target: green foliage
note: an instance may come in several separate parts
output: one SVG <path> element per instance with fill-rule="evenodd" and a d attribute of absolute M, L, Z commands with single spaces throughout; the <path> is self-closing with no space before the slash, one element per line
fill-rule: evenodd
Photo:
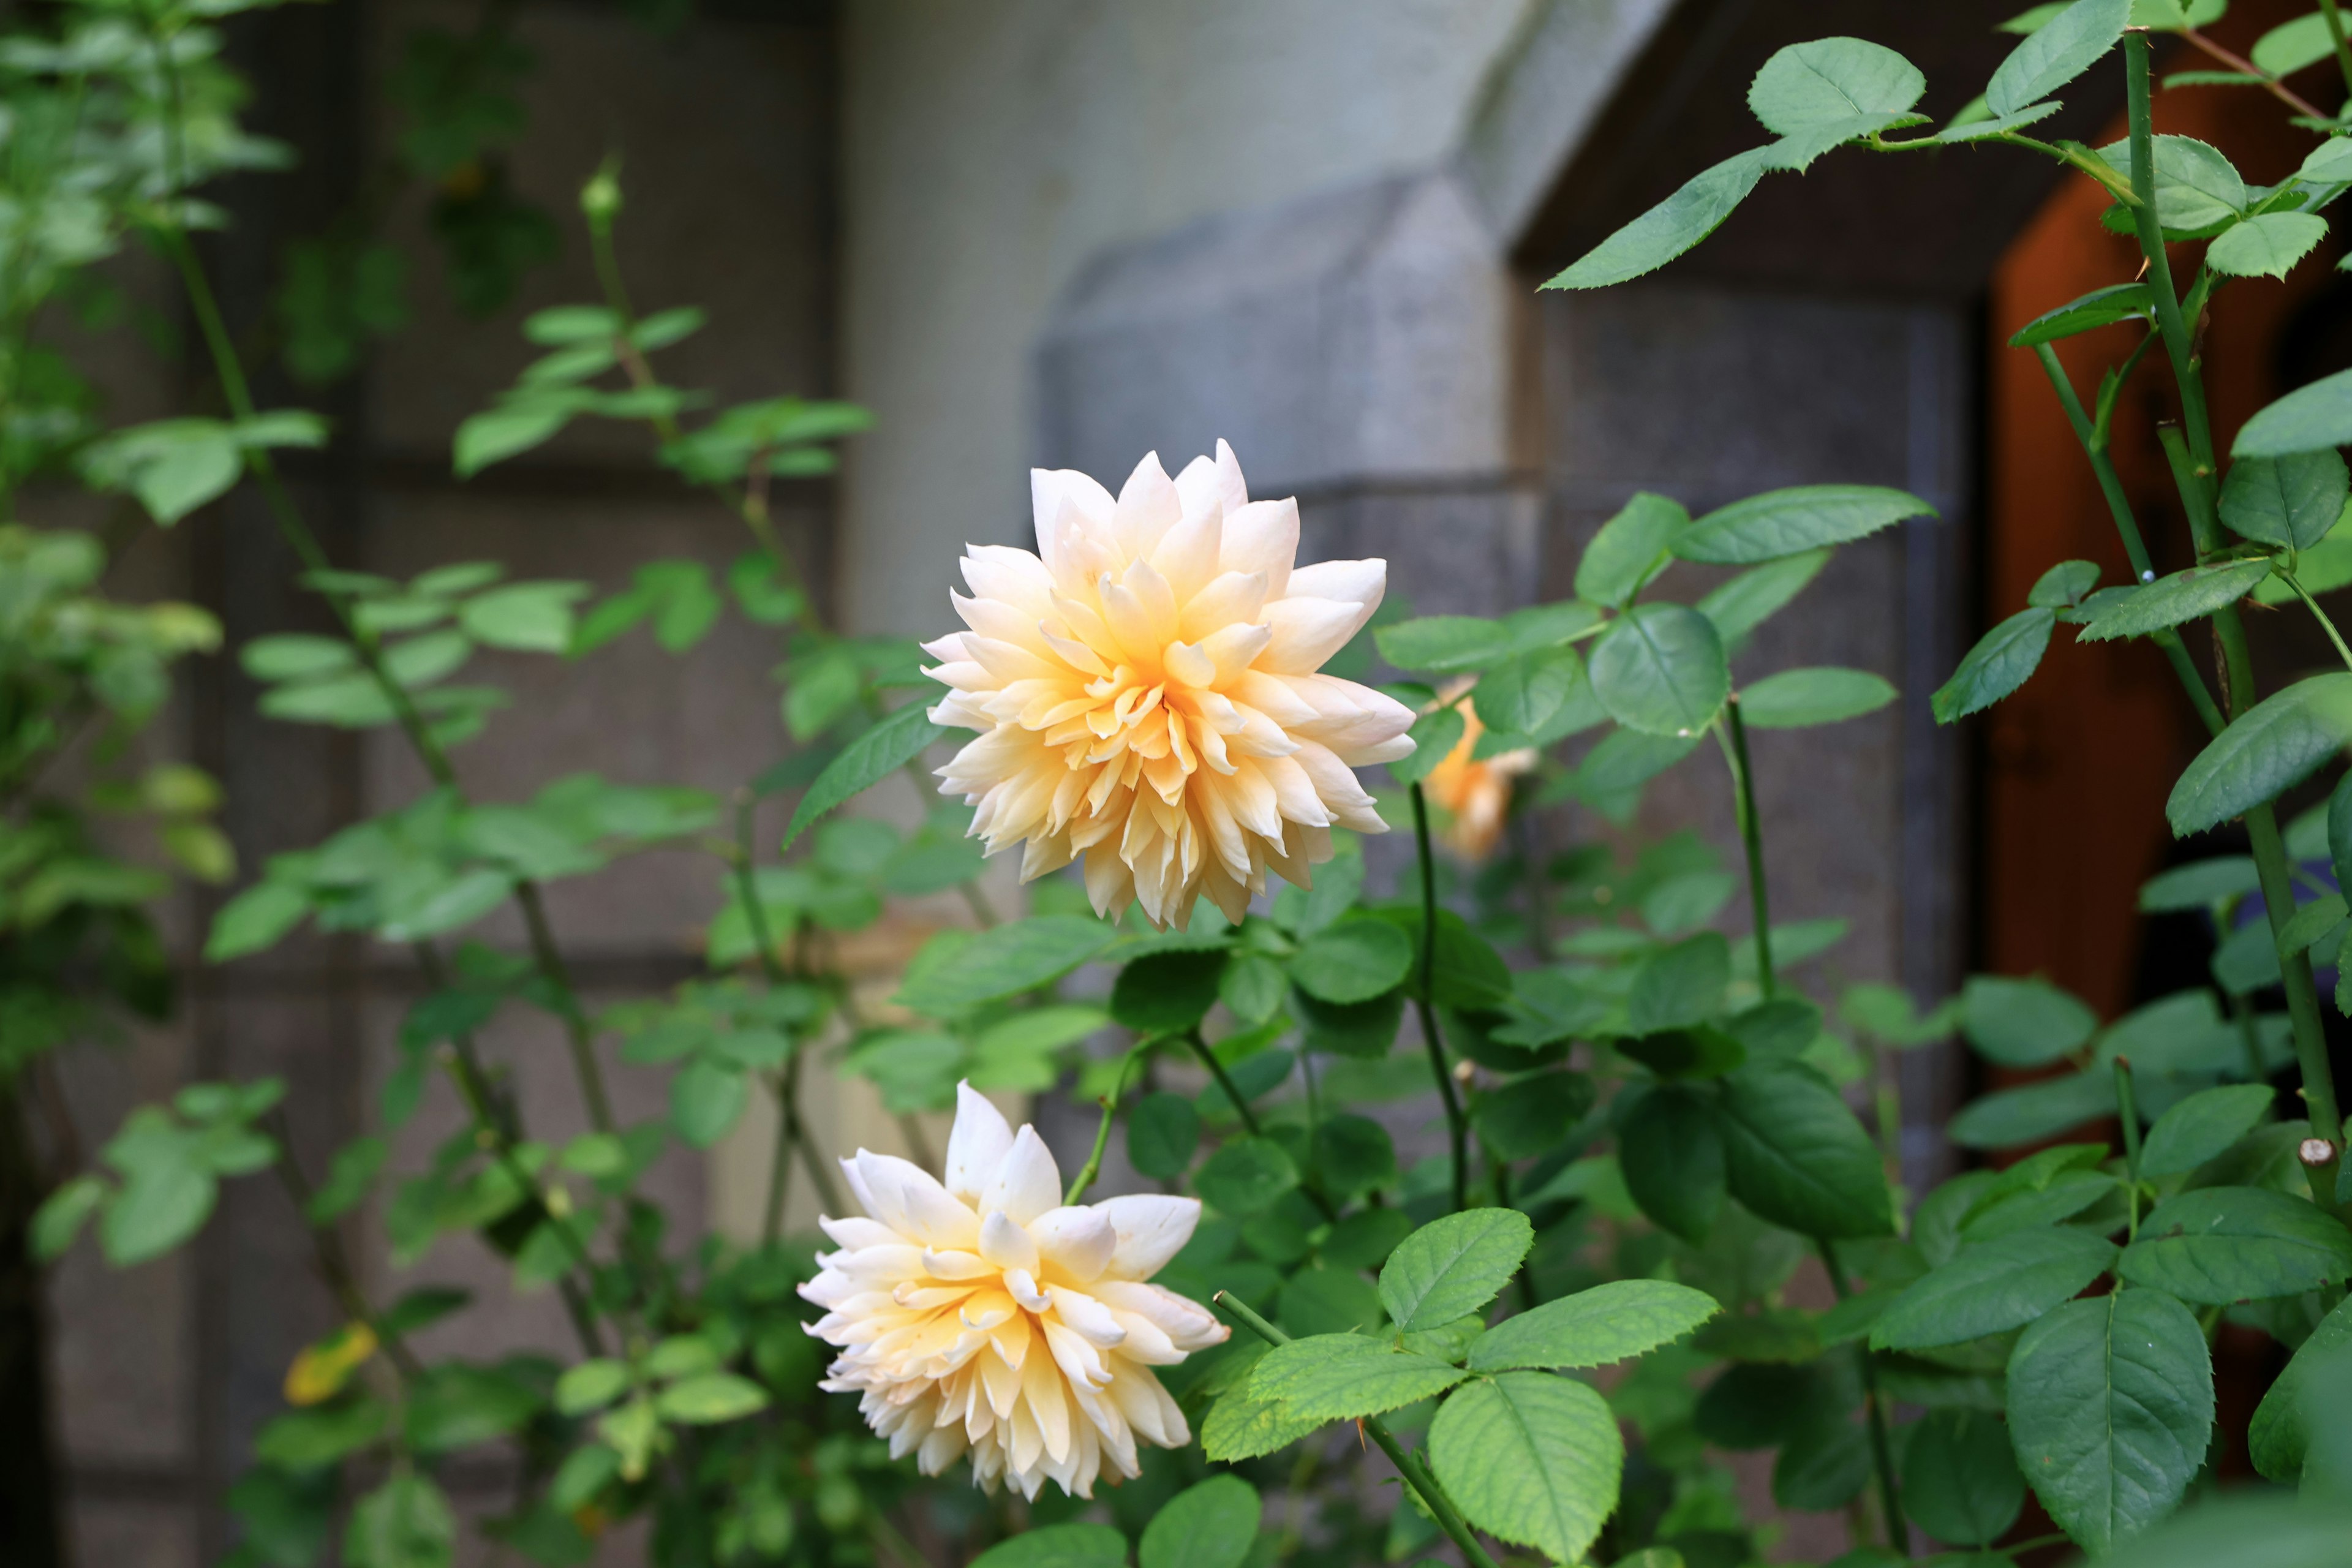
<path fill-rule="evenodd" d="M 2079 1542 L 2103 1554 L 2172 1510 L 2203 1461 L 2211 1434 L 2214 1408 L 2211 1370 L 2201 1332 L 2189 1309 L 2160 1290 L 2129 1289 L 2061 1305 L 2027 1327 L 2009 1358 L 2006 1412 L 2020 1466 L 2050 1515 Z"/>

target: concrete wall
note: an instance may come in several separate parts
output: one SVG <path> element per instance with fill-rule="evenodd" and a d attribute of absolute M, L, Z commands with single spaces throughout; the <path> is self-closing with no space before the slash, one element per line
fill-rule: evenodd
<path fill-rule="evenodd" d="M 843 599 L 851 622 L 864 631 L 940 628 L 963 542 L 1029 542 L 1025 468 L 1041 452 L 1029 358 L 1055 302 L 1080 269 L 1109 248 L 1210 216 L 1246 210 L 1435 164 L 1460 141 L 1495 63 L 1539 0 L 1001 0 L 978 7 L 950 0 L 863 0 L 844 12 L 844 388 L 876 409 L 880 424 L 856 452 L 844 492 Z M 1101 457 L 1114 489 L 1143 449 Z M 1227 433 L 1250 462 L 1249 431 Z"/>

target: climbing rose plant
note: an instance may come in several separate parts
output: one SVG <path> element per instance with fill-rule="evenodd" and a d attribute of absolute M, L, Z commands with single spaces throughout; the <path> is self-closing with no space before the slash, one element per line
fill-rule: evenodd
<path fill-rule="evenodd" d="M 1927 84 L 1899 56 L 1853 38 L 1791 46 L 1762 67 L 1748 97 L 1764 143 L 1704 173 L 1551 280 L 1607 288 L 1698 245 L 1769 173 L 1963 144 L 2051 160 L 2111 197 L 2108 226 L 2137 239 L 2110 283 L 2017 336 L 2048 374 L 2110 505 L 2130 579 L 2103 587 L 2097 563 L 2063 561 L 1927 695 L 1847 668 L 1755 669 L 1758 630 L 1805 592 L 1838 547 L 1930 511 L 1916 497 L 1878 487 L 1809 485 L 1692 515 L 1672 498 L 1642 494 L 1583 545 L 1570 596 L 1496 617 L 1412 617 L 1376 561 L 1298 563 L 1299 509 L 1251 497 L 1233 447 L 1169 475 L 1147 455 L 1115 496 L 1092 478 L 1034 476 L 1034 548 L 972 546 L 964 627 L 919 648 L 843 635 L 823 615 L 770 513 L 776 476 L 822 474 L 862 411 L 781 395 L 723 407 L 664 380 L 659 358 L 702 314 L 632 308 L 612 240 L 624 192 L 610 169 L 587 178 L 580 202 L 603 298 L 531 316 L 541 353 L 451 437 L 461 477 L 529 452 L 578 418 L 641 426 L 656 460 L 744 530 L 744 552 L 722 576 L 697 561 L 644 563 L 619 589 L 447 563 L 404 582 L 329 559 L 272 455 L 329 437 L 302 408 L 257 407 L 190 229 L 215 219 L 193 192 L 228 169 L 272 161 L 241 135 L 213 22 L 230 4 L 68 5 L 17 23 L 5 50 L 8 212 L 0 305 L 11 344 L 131 236 L 176 274 L 217 400 L 204 415 L 111 430 L 59 391 L 58 362 L 9 350 L 4 479 L 68 475 L 163 528 L 251 488 L 337 628 L 235 651 L 284 722 L 383 730 L 411 748 L 431 783 L 417 797 L 252 873 L 218 913 L 210 962 L 234 963 L 306 924 L 364 935 L 416 965 L 422 997 L 406 1016 L 366 1127 L 322 1172 L 294 1159 L 275 1082 L 192 1084 L 55 1173 L 29 1244 L 43 1259 L 94 1244 L 119 1265 L 183 1246 L 208 1219 L 222 1183 L 274 1173 L 297 1204 L 344 1321 L 289 1370 L 229 1501 L 240 1563 L 439 1568 L 495 1549 L 552 1568 L 581 1563 L 618 1522 L 651 1521 L 645 1552 L 662 1565 L 979 1563 L 989 1568 L 1243 1568 L 1433 1556 L 1563 1564 L 1756 1562 L 1780 1527 L 1772 1511 L 1843 1513 L 1859 1568 L 1938 1547 L 1991 1564 L 2069 1540 L 2105 1561 L 2340 1561 L 2351 1276 L 2342 1123 L 2315 973 L 2335 969 L 2343 1010 L 2352 781 L 2282 823 L 2280 803 L 2352 746 L 2352 658 L 2319 601 L 2352 581 L 2352 372 L 2296 389 L 2236 433 L 2227 459 L 2207 413 L 2197 335 L 2221 288 L 2261 286 L 2313 255 L 2352 184 L 2352 130 L 2287 79 L 2331 65 L 2352 76 L 2335 0 L 2237 58 L 2204 37 L 2223 0 L 2089 0 L 2033 9 L 1984 93 L 1939 129 L 1915 111 Z M 1904 700 L 1954 723 L 2017 690 L 2065 626 L 2080 638 L 2147 637 L 2169 659 L 2210 740 L 2168 805 L 2184 836 L 2242 818 L 2252 847 L 2156 879 L 2142 907 L 2208 914 L 2218 939 L 2213 988 L 2182 990 L 2116 1020 L 2032 977 L 1979 975 L 1943 1000 L 1877 983 L 1832 993 L 1815 961 L 1843 921 L 1774 922 L 1751 732 L 1843 722 Z M 9 679 L 0 917 L 1 1072 L 43 1071 L 39 1059 L 89 1033 L 109 1003 L 60 992 L 45 955 L 89 941 L 151 958 L 139 905 L 162 885 L 88 848 L 84 813 L 121 800 L 186 870 L 232 870 L 200 778 L 168 771 L 64 799 L 41 769 L 64 711 L 152 710 L 163 662 L 214 631 L 175 606 L 131 611 L 93 597 L 88 535 L 13 521 L 0 533 L 0 647 Z M 497 720 L 497 687 L 457 679 L 480 649 L 594 665 L 624 637 L 687 658 L 723 616 L 776 640 L 777 761 L 726 794 L 581 773 L 493 801 L 468 792 L 463 749 Z M 712 869 L 703 974 L 667 990 L 593 1005 L 575 986 L 542 890 L 646 850 L 699 853 Z M 2272 186 L 2249 184 L 2218 148 L 2152 132 L 2152 40 L 2171 34 L 2280 101 L 2315 142 Z M 2049 1076 L 1972 1102 L 1948 1133 L 1968 1150 L 2033 1150 L 1920 1193 L 1903 1187 L 1895 1058 L 1956 1036 L 1996 1066 Z M 494 1360 L 436 1353 L 425 1331 L 465 1312 L 462 1292 L 385 1288 L 393 1267 L 457 1247 L 501 1260 L 517 1291 L 551 1293 L 571 1337 Z M 773 1102 L 757 1234 L 701 1238 L 646 1194 L 653 1163 L 728 1137 L 755 1094 Z M 2143 385 L 2178 405 L 2163 431 L 2196 563 L 2160 576 L 2105 450 L 2116 400 Z M 1627 848 L 1556 840 L 1571 802 L 1619 826 L 1647 784 L 1711 752 L 1740 828 L 1737 861 L 1686 834 Z M 2222 1432 L 2209 1345 L 2224 1320 L 2294 1353 L 2243 1435 L 2256 1468 L 2301 1496 L 2194 1501 Z M 811 1124 L 802 1092 L 813 1069 L 861 1080 L 921 1152 L 919 1116 L 953 1110 L 936 1171 L 929 1159 L 855 1152 Z M 836 959 L 887 900 L 947 898 L 961 913 L 912 953 L 886 1005 L 859 996 Z M 497 1021 L 539 1015 L 561 1032 L 576 1105 L 528 1125 L 491 1032 Z M 2239 605 L 2300 606 L 2347 667 L 2264 689 L 2248 654 Z M 2105 149 L 2031 133 L 2085 73 L 2122 73 L 2128 133 Z M 1068 1184 L 1005 1096 L 1067 1092 L 1099 1109 Z M 2052 345 L 2090 330 L 2139 336 L 2087 401 Z M 667 1076 L 666 1111 L 625 1121 L 604 1081 L 613 1058 Z M 1003 920 L 979 884 L 985 853 L 1022 847 L 1025 912 Z M 501 1451 L 515 1486 L 460 1518 L 445 1482 Z M 794 1182 L 805 1183 L 827 1247 L 786 1232 Z M 429 1103 L 442 1133 L 421 1162 L 393 1152 Z M 289 343 L 312 369 L 360 352 L 349 337 Z M 1769 1511 L 1726 1456 L 1769 1455 Z M 317 308 L 324 252 L 302 251 L 297 295 Z M 511 909 L 529 940 L 509 950 L 477 933 Z M 1410 826 L 1411 855 L 1365 851 L 1366 837 Z M 2020 1525 L 2029 1490 L 2062 1535 Z M 162 1004 L 122 965 L 117 999 Z M 1730 569 L 1693 595 L 1682 562 Z"/>

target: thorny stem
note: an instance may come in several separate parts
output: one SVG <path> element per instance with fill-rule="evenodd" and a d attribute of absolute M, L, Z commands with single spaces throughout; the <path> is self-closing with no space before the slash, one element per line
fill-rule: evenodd
<path fill-rule="evenodd" d="M 2144 31 L 2125 34 L 2133 183 L 2141 200 L 2133 212 L 2152 298 L 2179 387 L 2186 429 L 2187 464 L 2177 454 L 2178 437 L 2165 442 L 2201 552 L 2219 542 L 2212 519 L 2216 468 L 2210 424 L 2193 340 L 2182 316 L 2154 205 L 2154 168 L 2147 74 L 2148 43 Z M 2304 1162 L 2315 1203 L 2333 1212 L 2343 1130 L 2308 953 L 2282 954 L 2281 973 L 2316 1145 L 2325 1142 L 2326 1157 Z M 2243 815 L 2274 940 L 2294 911 L 2289 867 L 2273 805 L 2266 802 Z M 2252 707 L 2258 698 L 2243 627 L 2233 605 L 2216 611 L 2210 620 L 2225 668 L 2227 706 L 2231 718 Z M 2333 0 L 2322 0 L 2348 83 L 2352 83 L 2352 54 L 2345 47 Z"/>
<path fill-rule="evenodd" d="M 1150 1037 L 1137 1042 L 1122 1060 L 1109 1093 L 1100 1099 L 1102 1113 L 1090 1155 L 1066 1191 L 1065 1205 L 1075 1205 L 1097 1177 L 1128 1078 L 1134 1068 L 1141 1062 L 1157 1041 Z"/>
<path fill-rule="evenodd" d="M 1871 1442 L 1873 1466 L 1885 1521 L 1889 1546 L 1905 1557 L 1910 1557 L 1909 1532 L 1901 1506 L 1885 1410 L 1867 1341 L 1856 1343 L 1855 1350 L 1864 1393 L 1864 1404 Z M 1833 1243 L 1827 1237 L 1817 1237 L 1815 1242 L 1834 1292 L 1840 1301 L 1849 1299 L 1850 1289 L 1836 1257 Z"/>
<path fill-rule="evenodd" d="M 1736 807 L 1748 870 L 1759 989 L 1767 1001 L 1774 995 L 1776 983 L 1770 947 L 1769 905 L 1759 820 L 1754 798 L 1753 776 L 1738 694 L 1733 693 L 1725 705 L 1723 726 L 1717 732 L 1730 770 L 1735 788 Z"/>
<path fill-rule="evenodd" d="M 1433 1006 L 1437 922 L 1433 865 L 1425 797 L 1421 782 L 1410 784 L 1422 898 L 1422 944 L 1414 1004 L 1448 1124 L 1451 1153 L 1453 1208 L 1456 1213 L 1468 1208 L 1468 1124 L 1454 1082 Z"/>
<path fill-rule="evenodd" d="M 2133 509 L 2110 457 L 2105 437 L 2085 414 L 2072 384 L 2051 344 L 2035 345 L 2039 360 L 2087 458 L 2111 512 L 2137 582 L 2152 582 L 2155 575 Z M 2218 734 L 2225 723 L 2207 685 L 2175 630 L 2168 627 L 2152 637 L 2163 650 L 2210 733 Z"/>
<path fill-rule="evenodd" d="M 1486 1551 L 1418 1455 L 1402 1448 L 1379 1416 L 1366 1416 L 1360 1427 L 1391 1460 L 1407 1484 L 1412 1487 L 1440 1527 L 1463 1552 L 1466 1562 L 1477 1568 L 1497 1568 L 1495 1559 Z M 1271 1345 L 1289 1343 L 1291 1337 L 1227 1291 L 1218 1291 L 1212 1301 Z"/>

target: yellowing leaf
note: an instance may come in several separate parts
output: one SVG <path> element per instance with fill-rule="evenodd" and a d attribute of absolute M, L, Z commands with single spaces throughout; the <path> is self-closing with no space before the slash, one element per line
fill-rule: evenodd
<path fill-rule="evenodd" d="M 374 1331 L 365 1323 L 351 1323 L 322 1340 L 304 1348 L 295 1358 L 287 1373 L 283 1392 L 288 1404 L 299 1407 L 320 1404 L 338 1394 L 355 1372 L 376 1353 L 380 1344 Z"/>

